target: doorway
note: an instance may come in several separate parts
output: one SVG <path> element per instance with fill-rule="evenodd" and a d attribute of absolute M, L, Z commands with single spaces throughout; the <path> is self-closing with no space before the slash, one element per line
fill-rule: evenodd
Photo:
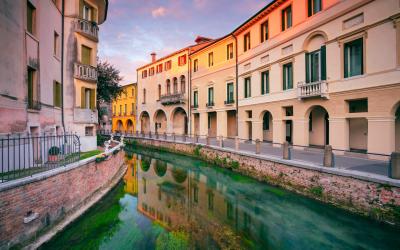
<path fill-rule="evenodd" d="M 293 123 L 292 120 L 287 120 L 285 123 L 286 139 L 287 142 L 291 144 L 292 144 L 293 127 Z"/>

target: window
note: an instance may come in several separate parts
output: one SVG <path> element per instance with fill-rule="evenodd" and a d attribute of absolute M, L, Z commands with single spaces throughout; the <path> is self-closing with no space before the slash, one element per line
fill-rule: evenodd
<path fill-rule="evenodd" d="M 286 117 L 287 116 L 293 116 L 293 106 L 287 106 L 289 107 L 284 107 Z"/>
<path fill-rule="evenodd" d="M 143 193 L 146 194 L 147 190 L 146 185 L 147 187 L 146 183 L 146 179 L 144 178 L 142 178 L 143 186 Z"/>
<path fill-rule="evenodd" d="M 31 1 L 27 1 L 27 31 L 32 34 L 35 34 L 36 30 L 36 8 L 29 2 Z"/>
<path fill-rule="evenodd" d="M 60 56 L 60 40 L 59 36 L 57 32 L 54 32 L 54 43 L 53 47 L 54 45 L 53 51 L 54 55 L 58 57 Z"/>
<path fill-rule="evenodd" d="M 263 117 L 263 130 L 269 130 L 270 128 L 270 114 L 267 112 L 266 112 Z"/>
<path fill-rule="evenodd" d="M 91 89 L 82 87 L 81 90 L 81 108 L 84 109 L 92 109 L 92 110 L 96 108 L 95 101 L 96 96 L 95 89 Z"/>
<path fill-rule="evenodd" d="M 198 91 L 196 91 L 198 90 L 194 91 L 193 96 L 193 104 L 194 108 L 198 108 Z"/>
<path fill-rule="evenodd" d="M 215 88 L 212 87 L 208 88 L 208 106 L 214 106 L 214 89 Z"/>
<path fill-rule="evenodd" d="M 90 65 L 91 63 L 91 48 L 90 48 L 86 46 L 82 45 L 81 48 L 81 63 L 86 65 Z"/>
<path fill-rule="evenodd" d="M 147 103 L 146 102 L 146 89 L 143 89 L 143 104 Z"/>
<path fill-rule="evenodd" d="M 155 71 L 154 72 L 154 67 L 151 67 L 149 70 L 149 76 L 153 76 Z"/>
<path fill-rule="evenodd" d="M 53 83 L 53 103 L 54 107 L 61 107 L 61 84 L 59 82 L 55 81 Z"/>
<path fill-rule="evenodd" d="M 116 105 L 114 105 L 113 108 L 113 115 L 117 114 L 116 113 Z"/>
<path fill-rule="evenodd" d="M 159 64 L 158 66 L 157 64 L 157 73 L 161 73 L 163 70 L 163 64 Z"/>
<path fill-rule="evenodd" d="M 269 36 L 268 21 L 265 21 L 265 22 L 261 24 L 261 43 L 262 43 L 268 40 Z"/>
<path fill-rule="evenodd" d="M 182 75 L 180 78 L 180 80 L 181 88 L 180 86 L 181 93 L 185 93 L 185 87 L 186 89 L 185 85 L 186 86 L 185 82 L 186 84 L 185 78 L 186 77 Z"/>
<path fill-rule="evenodd" d="M 94 127 L 92 126 L 88 126 L 86 127 L 85 128 L 85 136 L 93 136 L 94 134 Z"/>
<path fill-rule="evenodd" d="M 244 35 L 244 52 L 245 52 L 251 48 L 250 41 L 250 33 L 248 33 Z"/>
<path fill-rule="evenodd" d="M 178 65 L 181 66 L 185 65 L 186 63 L 186 55 L 181 55 L 183 56 L 179 56 L 178 61 Z"/>
<path fill-rule="evenodd" d="M 322 45 L 321 49 L 310 53 L 306 53 L 306 83 L 315 82 L 323 80 L 326 80 L 326 47 Z"/>
<path fill-rule="evenodd" d="M 167 83 L 167 87 L 166 85 L 167 93 L 167 94 L 171 94 L 171 90 L 170 81 L 168 78 Z"/>
<path fill-rule="evenodd" d="M 131 115 L 134 115 L 135 113 L 135 106 L 133 102 L 131 105 Z"/>
<path fill-rule="evenodd" d="M 169 61 L 165 62 L 165 69 L 166 71 L 171 69 L 172 63 L 170 59 Z"/>
<path fill-rule="evenodd" d="M 356 100 L 352 100 L 348 101 L 349 111 L 349 113 L 353 113 L 368 112 L 368 99 L 360 99 Z"/>
<path fill-rule="evenodd" d="M 96 22 L 97 20 L 97 10 L 84 1 L 79 1 L 81 5 L 80 10 L 80 14 L 81 18 L 85 20 L 92 21 Z"/>
<path fill-rule="evenodd" d="M 363 37 L 358 39 L 344 44 L 344 77 L 346 78 L 363 74 Z"/>
<path fill-rule="evenodd" d="M 36 70 L 32 68 L 28 67 L 27 77 L 28 83 L 27 81 L 28 89 L 28 109 L 40 109 L 40 103 L 38 99 L 38 95 L 39 91 L 38 90 L 37 79 Z"/>
<path fill-rule="evenodd" d="M 194 72 L 197 72 L 198 70 L 198 59 L 195 59 L 193 63 L 193 68 Z"/>
<path fill-rule="evenodd" d="M 122 115 L 122 105 L 119 105 L 119 115 Z"/>
<path fill-rule="evenodd" d="M 246 113 L 248 118 L 251 119 L 252 117 L 252 110 L 247 110 Z"/>
<path fill-rule="evenodd" d="M 194 203 L 198 203 L 198 199 L 199 189 L 197 186 L 194 186 L 193 189 L 193 201 Z"/>
<path fill-rule="evenodd" d="M 283 10 L 282 11 L 282 31 L 284 31 L 289 28 L 292 27 L 292 10 L 291 6 L 289 6 Z"/>
<path fill-rule="evenodd" d="M 234 103 L 234 87 L 233 83 L 228 83 L 227 86 L 227 99 L 226 103 L 229 104 Z"/>
<path fill-rule="evenodd" d="M 208 54 L 208 66 L 210 67 L 214 65 L 213 54 L 213 52 L 212 52 Z"/>
<path fill-rule="evenodd" d="M 147 76 L 147 70 L 143 70 L 142 73 L 142 78 L 146 78 Z"/>
<path fill-rule="evenodd" d="M 269 92 L 269 71 L 265 71 L 261 73 L 261 95 L 268 94 Z"/>
<path fill-rule="evenodd" d="M 308 0 L 308 15 L 309 17 L 321 11 L 322 9 L 322 5 L 321 1 L 323 0 Z"/>
<path fill-rule="evenodd" d="M 124 107 L 124 115 L 127 115 L 127 104 L 125 104 Z"/>
<path fill-rule="evenodd" d="M 161 97 L 161 85 L 158 85 L 158 101 Z"/>
<path fill-rule="evenodd" d="M 173 79 L 173 90 L 174 94 L 177 94 L 178 92 L 178 81 L 176 77 Z"/>
<path fill-rule="evenodd" d="M 288 63 L 284 65 L 283 66 L 283 90 L 293 89 L 293 68 L 292 63 Z"/>
<path fill-rule="evenodd" d="M 233 51 L 233 43 L 231 43 L 227 45 L 227 60 L 233 59 L 234 52 Z"/>
<path fill-rule="evenodd" d="M 251 77 L 248 77 L 244 79 L 244 98 L 252 97 L 251 96 Z"/>

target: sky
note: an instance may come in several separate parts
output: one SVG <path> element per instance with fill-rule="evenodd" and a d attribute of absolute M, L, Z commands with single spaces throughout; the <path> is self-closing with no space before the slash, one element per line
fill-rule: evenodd
<path fill-rule="evenodd" d="M 106 60 L 117 68 L 123 78 L 121 85 L 136 82 L 136 69 L 140 66 L 150 62 L 150 53 L 155 52 L 159 58 L 177 50 L 192 44 L 198 35 L 213 38 L 221 37 L 229 33 L 272 0 L 109 0 L 107 21 L 100 26 L 100 36 L 99 57 L 102 61 Z"/>

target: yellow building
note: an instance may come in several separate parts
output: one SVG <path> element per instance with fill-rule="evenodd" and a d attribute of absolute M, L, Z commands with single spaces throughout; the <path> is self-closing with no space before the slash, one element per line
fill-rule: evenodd
<path fill-rule="evenodd" d="M 133 133 L 136 129 L 136 99 L 137 83 L 127 85 L 123 86 L 123 91 L 119 97 L 112 103 L 112 110 L 113 114 L 112 121 L 112 132 L 129 132 Z"/>

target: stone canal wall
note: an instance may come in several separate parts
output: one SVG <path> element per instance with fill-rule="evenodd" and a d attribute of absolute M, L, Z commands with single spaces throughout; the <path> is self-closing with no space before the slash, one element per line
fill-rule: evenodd
<path fill-rule="evenodd" d="M 111 153 L 107 160 L 97 163 L 95 161 L 95 156 L 75 163 L 46 172 L 22 179 L 0 184 L 0 249 L 7 249 L 13 246 L 19 247 L 26 244 L 47 232 L 55 225 L 63 220 L 67 219 L 70 214 L 74 213 L 92 199 L 96 194 L 109 187 L 118 178 L 122 176 L 121 172 L 124 171 L 124 152 L 118 146 L 112 149 L 117 150 L 116 154 Z M 27 216 L 29 212 L 32 216 Z"/>
<path fill-rule="evenodd" d="M 170 142 L 162 140 L 138 138 L 134 139 L 138 145 L 150 147 L 183 154 L 195 156 L 207 161 L 254 178 L 260 181 L 264 181 L 312 198 L 320 200 L 353 212 L 371 217 L 381 221 L 400 226 L 400 181 L 383 176 L 374 175 L 355 171 L 333 168 L 328 168 L 308 163 L 285 160 L 244 152 L 235 151 L 231 149 L 208 146 L 201 144 Z"/>

